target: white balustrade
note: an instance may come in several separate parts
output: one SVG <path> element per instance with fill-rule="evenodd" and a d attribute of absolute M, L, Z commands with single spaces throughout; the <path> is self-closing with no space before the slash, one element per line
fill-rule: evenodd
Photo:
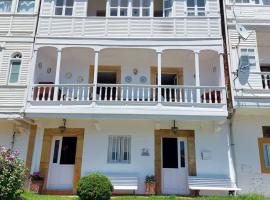
<path fill-rule="evenodd" d="M 169 85 L 167 86 L 161 85 L 161 102 L 163 105 L 178 104 L 226 104 L 226 92 L 224 87 L 214 87 L 202 86 L 198 87 L 194 86 L 177 86 Z M 148 103 L 158 103 L 158 86 L 154 85 L 143 85 L 121 84 L 97 84 L 96 89 L 97 95 L 96 99 L 97 103 L 101 102 L 102 103 L 139 103 L 140 106 Z M 74 102 L 74 104 L 78 104 L 78 102 L 92 102 L 93 85 L 74 84 L 66 85 L 68 84 L 52 85 L 48 84 L 46 85 L 34 85 L 32 89 L 32 100 L 36 102 Z M 55 100 L 54 93 L 56 88 L 58 88 L 58 95 Z M 197 94 L 201 94 L 199 98 L 197 98 Z"/>
<path fill-rule="evenodd" d="M 219 24 L 220 17 L 205 16 L 195 17 L 181 17 L 159 18 L 154 18 L 110 17 L 72 17 L 50 16 L 41 16 L 38 31 L 38 36 L 67 37 L 97 38 L 102 37 L 131 37 L 144 38 L 161 37 L 184 38 L 188 37 L 209 38 L 213 37 L 214 38 L 221 37 L 221 32 Z"/>

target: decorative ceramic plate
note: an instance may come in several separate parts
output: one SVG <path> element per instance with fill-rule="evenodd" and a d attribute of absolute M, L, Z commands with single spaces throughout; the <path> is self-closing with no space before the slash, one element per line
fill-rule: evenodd
<path fill-rule="evenodd" d="M 128 83 L 132 82 L 132 77 L 130 76 L 126 76 L 125 78 L 125 82 Z"/>
<path fill-rule="evenodd" d="M 140 79 L 141 84 L 142 83 L 146 83 L 147 81 L 147 77 L 145 76 L 141 76 Z"/>

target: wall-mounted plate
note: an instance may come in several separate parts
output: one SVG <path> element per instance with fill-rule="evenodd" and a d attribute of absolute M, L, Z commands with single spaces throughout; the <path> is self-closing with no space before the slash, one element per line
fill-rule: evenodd
<path fill-rule="evenodd" d="M 145 76 L 141 76 L 140 79 L 140 83 L 146 83 L 147 81 L 147 77 Z"/>
<path fill-rule="evenodd" d="M 72 77 L 72 73 L 71 72 L 67 72 L 65 75 L 65 76 L 67 79 L 71 79 Z"/>
<path fill-rule="evenodd" d="M 125 79 L 126 84 L 127 83 L 131 83 L 132 81 L 132 77 L 130 76 L 126 76 Z"/>

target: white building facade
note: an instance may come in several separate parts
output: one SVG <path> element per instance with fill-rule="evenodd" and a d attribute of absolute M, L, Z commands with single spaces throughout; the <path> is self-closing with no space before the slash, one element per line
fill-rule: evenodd
<path fill-rule="evenodd" d="M 269 147 L 270 143 L 269 136 L 269 109 L 270 101 L 269 97 L 270 91 L 270 78 L 269 39 L 270 2 L 263 0 L 231 1 L 227 0 L 225 5 L 226 13 L 228 36 L 228 53 L 230 68 L 232 89 L 233 93 L 234 113 L 232 120 L 233 139 L 235 163 L 238 187 L 242 188 L 242 193 L 260 193 L 270 196 L 270 182 Z"/>
<path fill-rule="evenodd" d="M 4 0 L 0 2 L 0 124 L 1 128 L 0 133 L 0 145 L 2 145 L 19 150 L 22 159 L 26 160 L 27 156 L 27 150 L 30 128 L 26 119 L 24 119 L 24 111 L 27 93 L 27 87 L 29 80 L 28 74 L 31 64 L 33 48 L 39 8 L 39 0 Z"/>

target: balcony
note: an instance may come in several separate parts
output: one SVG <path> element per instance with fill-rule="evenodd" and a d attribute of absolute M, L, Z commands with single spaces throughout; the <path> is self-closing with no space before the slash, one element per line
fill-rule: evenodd
<path fill-rule="evenodd" d="M 226 91 L 224 82 L 223 59 L 223 55 L 211 50 L 194 51 L 188 50 L 165 50 L 161 52 L 149 49 L 117 48 L 107 48 L 99 51 L 95 51 L 90 48 L 81 48 L 77 47 L 58 49 L 51 47 L 41 47 L 35 55 L 36 59 L 36 64 L 33 73 L 33 83 L 29 90 L 26 110 L 27 116 L 34 117 L 38 117 L 43 114 L 50 115 L 65 114 L 67 118 L 71 115 L 90 117 L 88 116 L 99 115 L 107 116 L 114 115 L 131 115 L 162 117 L 168 118 L 177 116 L 177 118 L 195 116 L 199 118 L 200 116 L 224 118 L 227 114 L 226 105 Z"/>
<path fill-rule="evenodd" d="M 214 38 L 221 38 L 220 21 L 220 17 L 172 17 L 168 18 L 154 17 L 139 18 L 133 17 L 72 17 L 63 16 L 65 17 L 53 16 L 41 16 L 40 18 L 38 32 L 38 37 L 52 37 L 91 38 L 104 38 L 102 37 L 111 38 L 200 38 L 198 39 L 207 38 L 205 39 Z"/>

